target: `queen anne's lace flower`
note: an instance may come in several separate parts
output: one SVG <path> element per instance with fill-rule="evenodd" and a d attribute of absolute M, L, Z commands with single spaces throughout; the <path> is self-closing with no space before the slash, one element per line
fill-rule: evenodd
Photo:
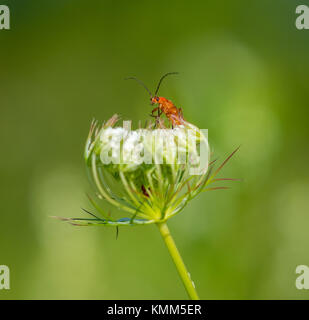
<path fill-rule="evenodd" d="M 92 122 L 84 153 L 87 168 L 96 188 L 97 201 L 89 197 L 91 203 L 100 215 L 85 210 L 92 218 L 61 218 L 74 225 L 83 226 L 99 225 L 105 226 L 124 226 L 142 225 L 156 223 L 172 257 L 188 294 L 191 299 L 199 299 L 195 287 L 172 238 L 165 221 L 180 212 L 187 204 L 191 200 L 202 192 L 217 189 L 223 189 L 227 187 L 210 187 L 209 185 L 220 180 L 234 180 L 232 179 L 215 179 L 216 176 L 224 165 L 237 150 L 237 149 L 214 171 L 214 161 L 209 163 L 208 142 L 204 133 L 193 125 L 184 121 L 182 125 L 178 125 L 172 129 L 153 129 L 153 126 L 144 129 L 130 130 L 128 126 L 120 127 L 114 127 L 119 117 L 115 115 L 99 128 L 96 122 Z M 118 220 L 103 209 L 101 202 L 106 201 L 126 215 Z"/>
<path fill-rule="evenodd" d="M 88 169 L 96 187 L 96 192 L 99 196 L 97 200 L 90 198 L 91 203 L 101 215 L 86 219 L 65 219 L 77 225 L 100 225 L 113 226 L 149 224 L 165 221 L 178 213 L 194 198 L 202 192 L 224 187 L 209 188 L 211 183 L 219 180 L 214 178 L 222 167 L 213 172 L 213 162 L 208 169 L 209 156 L 207 139 L 203 131 L 188 122 L 173 129 L 143 128 L 135 130 L 130 130 L 124 127 L 114 127 L 119 118 L 115 115 L 99 128 L 96 122 L 92 123 L 85 150 L 85 159 Z M 102 208 L 101 198 L 128 215 L 120 219 L 115 219 Z M 200 150 L 204 150 L 203 155 Z"/>

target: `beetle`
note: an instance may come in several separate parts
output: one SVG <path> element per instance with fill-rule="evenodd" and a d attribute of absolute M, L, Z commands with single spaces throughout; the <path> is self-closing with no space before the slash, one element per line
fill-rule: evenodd
<path fill-rule="evenodd" d="M 147 88 L 143 82 L 135 77 L 129 77 L 124 79 L 127 80 L 131 79 L 136 81 L 144 87 L 149 94 L 150 95 L 150 99 L 151 105 L 158 105 L 152 110 L 151 115 L 151 116 L 158 118 L 156 119 L 159 119 L 163 112 L 174 127 L 175 126 L 180 125 L 184 123 L 184 117 L 183 119 L 182 109 L 175 106 L 173 102 L 163 97 L 161 97 L 157 95 L 161 84 L 164 78 L 170 75 L 177 74 L 179 73 L 177 72 L 170 72 L 165 74 L 161 77 L 159 81 L 154 95 L 152 95 L 151 91 Z M 157 115 L 155 116 L 154 112 L 158 111 Z"/>

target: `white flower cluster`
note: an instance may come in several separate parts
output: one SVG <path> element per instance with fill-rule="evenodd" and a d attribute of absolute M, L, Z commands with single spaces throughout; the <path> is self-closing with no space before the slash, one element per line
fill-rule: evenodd
<path fill-rule="evenodd" d="M 169 164 L 173 165 L 188 164 L 191 166 L 197 166 L 201 162 L 200 151 L 201 144 L 207 147 L 208 152 L 208 144 L 206 139 L 195 127 L 188 129 L 184 127 L 177 127 L 173 129 L 158 129 L 152 130 L 146 129 L 130 130 L 120 127 L 113 128 L 109 127 L 102 130 L 100 134 L 100 158 L 103 165 L 115 164 L 122 166 L 122 170 L 127 171 L 133 171 L 137 169 L 140 164 Z M 203 163 L 208 164 L 208 154 L 204 154 Z"/>

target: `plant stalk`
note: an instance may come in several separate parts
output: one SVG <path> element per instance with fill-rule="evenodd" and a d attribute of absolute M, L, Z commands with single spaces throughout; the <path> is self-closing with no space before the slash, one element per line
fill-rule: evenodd
<path fill-rule="evenodd" d="M 157 225 L 164 241 L 175 264 L 175 265 L 190 299 L 193 300 L 199 300 L 198 294 L 197 293 L 193 282 L 191 279 L 190 275 L 187 270 L 185 265 L 179 252 L 167 226 L 166 222 L 161 222 L 163 223 L 157 223 Z"/>

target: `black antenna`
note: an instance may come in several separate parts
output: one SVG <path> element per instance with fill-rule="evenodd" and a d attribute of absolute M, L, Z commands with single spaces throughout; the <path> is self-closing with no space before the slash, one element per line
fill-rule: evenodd
<path fill-rule="evenodd" d="M 136 81 L 144 87 L 152 98 L 152 93 L 150 91 L 143 82 L 135 77 L 128 77 L 124 79 L 127 80 L 132 79 Z"/>
<path fill-rule="evenodd" d="M 155 92 L 155 96 L 157 95 L 158 91 L 163 80 L 166 76 L 176 74 L 180 74 L 177 72 L 170 72 L 168 73 L 167 73 L 161 77 L 161 79 L 159 81 L 157 88 Z"/>

